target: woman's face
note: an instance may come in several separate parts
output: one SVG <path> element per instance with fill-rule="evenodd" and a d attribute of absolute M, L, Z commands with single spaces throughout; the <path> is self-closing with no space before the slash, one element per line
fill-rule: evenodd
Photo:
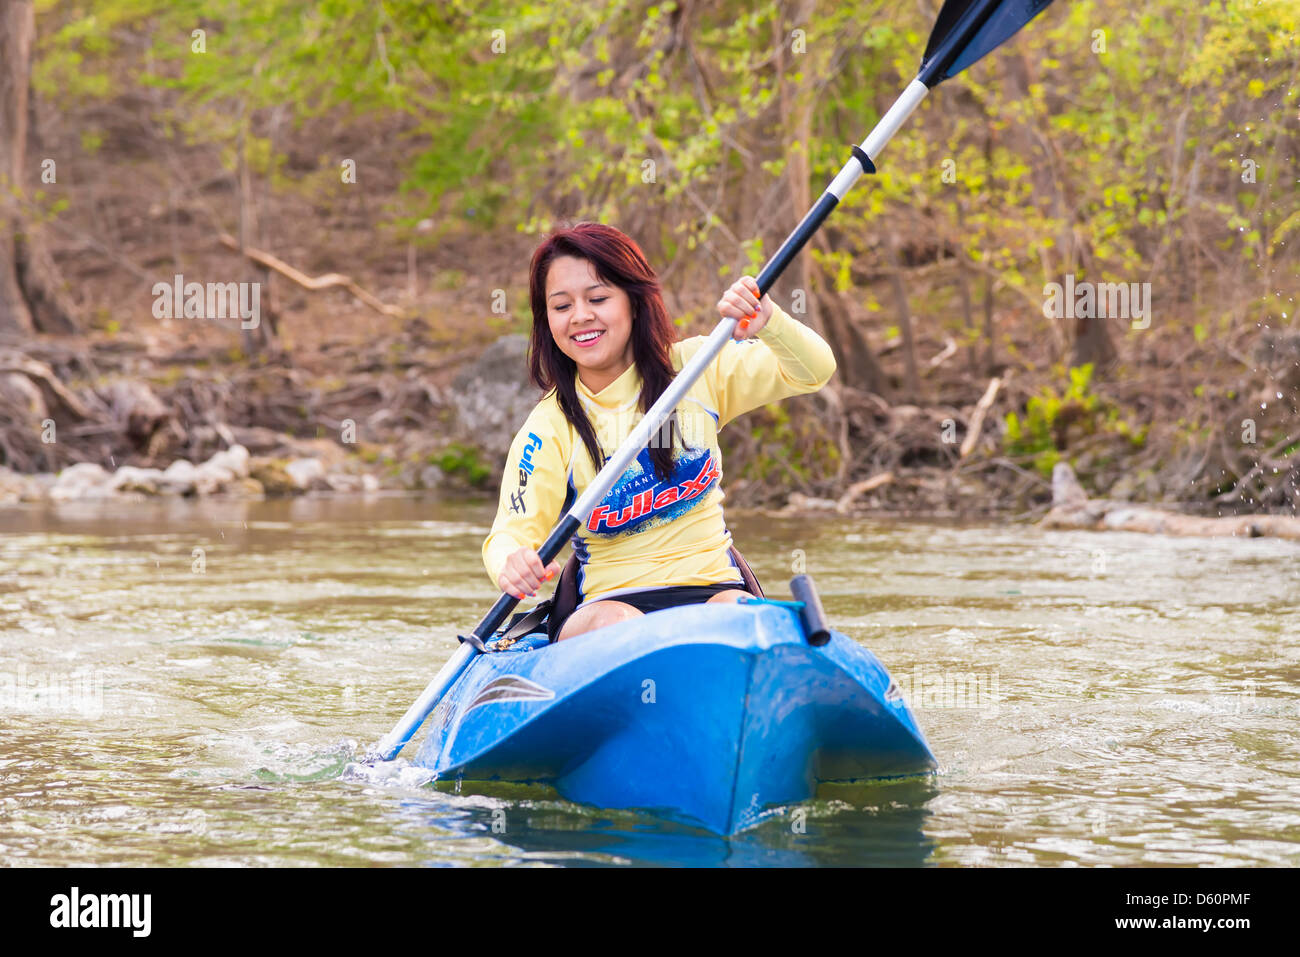
<path fill-rule="evenodd" d="M 591 261 L 571 256 L 559 256 L 551 262 L 546 279 L 546 298 L 548 322 L 551 334 L 561 351 L 575 361 L 582 383 L 593 392 L 598 392 L 618 378 L 632 363 L 631 325 L 631 299 L 620 287 L 605 284 L 597 275 Z"/>

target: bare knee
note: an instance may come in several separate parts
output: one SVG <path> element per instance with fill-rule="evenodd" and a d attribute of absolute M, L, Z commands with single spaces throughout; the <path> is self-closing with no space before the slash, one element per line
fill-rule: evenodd
<path fill-rule="evenodd" d="M 565 621 L 557 640 L 564 640 L 589 631 L 641 616 L 642 612 L 631 605 L 613 600 L 601 600 L 578 610 Z"/>
<path fill-rule="evenodd" d="M 748 598 L 753 597 L 749 592 L 738 589 L 731 589 L 719 593 L 707 599 L 707 603 L 717 603 L 734 602 L 738 601 L 742 598 Z"/>

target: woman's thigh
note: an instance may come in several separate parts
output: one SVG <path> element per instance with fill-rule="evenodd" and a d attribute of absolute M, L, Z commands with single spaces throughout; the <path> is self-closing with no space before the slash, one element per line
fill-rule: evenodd
<path fill-rule="evenodd" d="M 577 610 L 566 619 L 556 640 L 561 641 L 579 634 L 622 621 L 641 616 L 642 612 L 631 605 L 611 599 L 603 599 Z"/>
<path fill-rule="evenodd" d="M 748 598 L 753 597 L 749 592 L 739 589 L 733 589 L 721 592 L 707 599 L 708 603 L 735 602 L 742 598 Z"/>

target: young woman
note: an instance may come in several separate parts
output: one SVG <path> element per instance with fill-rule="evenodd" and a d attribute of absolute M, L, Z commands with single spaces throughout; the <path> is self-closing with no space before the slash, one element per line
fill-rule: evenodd
<path fill-rule="evenodd" d="M 520 429 L 509 452 L 496 519 L 483 547 L 484 563 L 495 586 L 518 597 L 535 597 L 538 587 L 561 572 L 556 561 L 545 568 L 535 550 L 706 337 L 678 340 L 662 299 L 658 278 L 635 242 L 615 228 L 591 222 L 553 232 L 537 249 L 531 262 L 530 291 L 533 319 L 529 364 L 532 381 L 546 393 Z M 738 567 L 730 557 L 731 537 L 723 518 L 718 429 L 747 411 L 795 394 L 812 393 L 826 384 L 836 367 L 830 347 L 814 332 L 785 313 L 766 296 L 759 302 L 756 281 L 746 276 L 731 286 L 716 305 L 721 316 L 740 319 L 734 336 L 692 386 L 668 423 L 618 481 L 571 541 L 579 562 L 578 605 L 564 622 L 552 622 L 551 635 L 563 639 L 668 606 L 708 601 L 733 601 L 747 593 Z"/>

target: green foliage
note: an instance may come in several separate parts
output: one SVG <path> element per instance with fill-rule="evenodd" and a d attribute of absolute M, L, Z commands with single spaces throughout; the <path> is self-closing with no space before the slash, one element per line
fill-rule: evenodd
<path fill-rule="evenodd" d="M 484 487 L 492 475 L 492 470 L 481 461 L 479 449 L 459 443 L 452 443 L 440 453 L 431 453 L 428 458 L 429 463 L 438 466 L 446 474 L 462 477 L 470 486 L 477 488 Z"/>
<path fill-rule="evenodd" d="M 1053 467 L 1059 459 L 1055 429 L 1063 409 L 1080 410 L 1089 416 L 1096 410 L 1098 399 L 1087 392 L 1092 372 L 1091 364 L 1069 370 L 1069 385 L 1063 395 L 1058 395 L 1049 388 L 1044 388 L 1040 395 L 1028 399 L 1023 423 L 1015 412 L 1008 413 L 1005 419 L 1005 448 L 1009 454 L 1019 456 L 1033 456 L 1035 466 L 1044 474 L 1050 476 Z"/>
<path fill-rule="evenodd" d="M 174 93 L 168 116 L 179 135 L 221 145 L 230 164 L 241 142 L 252 168 L 285 187 L 282 159 L 256 127 L 259 114 L 287 107 L 294 123 L 319 115 L 391 121 L 403 131 L 387 149 L 403 172 L 402 197 L 389 225 L 405 229 L 428 217 L 436 223 L 430 242 L 456 228 L 543 230 L 560 214 L 613 223 L 635 217 L 648 223 L 640 240 L 673 260 L 707 248 L 713 271 L 756 271 L 766 252 L 763 233 L 787 230 L 801 210 L 781 210 L 771 222 L 755 223 L 751 209 L 774 186 L 788 193 L 792 169 L 807 169 L 807 190 L 819 190 L 843 162 L 846 131 L 868 129 L 911 75 L 930 22 L 926 5 L 814 3 L 797 23 L 786 3 L 725 0 L 705 5 L 617 0 L 459 0 L 435 4 L 404 0 L 38 0 L 43 31 L 36 79 L 41 92 L 63 105 L 122 92 L 115 79 Z M 1295 61 L 1300 3 L 1237 0 L 1195 5 L 1166 0 L 1135 6 L 1115 0 L 1078 0 L 1049 8 L 1013 45 L 1032 43 L 1037 63 L 1023 96 L 1004 80 L 1009 56 L 989 57 L 955 79 L 946 97 L 971 109 L 925 102 L 868 188 L 850 192 L 837 219 L 839 258 L 824 263 L 828 281 L 847 289 L 849 261 L 876 253 L 882 221 L 903 205 L 948 227 L 956 204 L 964 209 L 961 249 L 1022 297 L 1040 298 L 1037 272 L 1069 267 L 1118 276 L 1143 276 L 1157 247 L 1173 242 L 1195 199 L 1178 186 L 1180 169 L 1267 155 L 1296 111 Z M 1295 203 L 1257 203 L 1261 190 L 1245 187 L 1223 212 L 1243 258 L 1270 255 L 1300 228 Z M 339 191 L 338 157 L 324 157 L 314 189 Z M 1088 255 L 1062 264 L 1056 244 L 1069 234 Z M 1269 182 L 1287 188 L 1284 163 L 1263 168 Z M 945 159 L 955 163 L 957 181 L 945 184 L 937 173 Z M 1106 51 L 1090 49 L 1098 28 L 1105 29 Z M 86 132 L 86 150 L 98 147 L 98 133 Z"/>
<path fill-rule="evenodd" d="M 1069 430 L 1076 425 L 1085 435 L 1101 431 L 1124 437 L 1131 445 L 1139 447 L 1145 443 L 1148 427 L 1135 428 L 1114 404 L 1105 401 L 1091 391 L 1092 365 L 1068 368 L 1068 384 L 1062 395 L 1047 387 L 1027 401 L 1023 419 L 1012 411 L 1004 418 L 1004 449 L 1008 455 L 1030 458 L 1035 468 L 1046 477 L 1050 477 L 1054 466 L 1061 460 L 1061 453 L 1067 449 Z"/>
<path fill-rule="evenodd" d="M 464 286 L 467 277 L 465 271 L 458 269 L 446 269 L 437 274 L 433 282 L 434 288 L 444 290 L 455 290 Z"/>
<path fill-rule="evenodd" d="M 803 483 L 822 480 L 835 473 L 840 459 L 840 452 L 835 442 L 815 421 L 803 415 L 792 415 L 790 407 L 779 404 L 771 404 L 751 414 L 750 424 L 754 453 L 739 464 L 738 474 L 743 478 L 786 485 L 791 474 Z"/>

